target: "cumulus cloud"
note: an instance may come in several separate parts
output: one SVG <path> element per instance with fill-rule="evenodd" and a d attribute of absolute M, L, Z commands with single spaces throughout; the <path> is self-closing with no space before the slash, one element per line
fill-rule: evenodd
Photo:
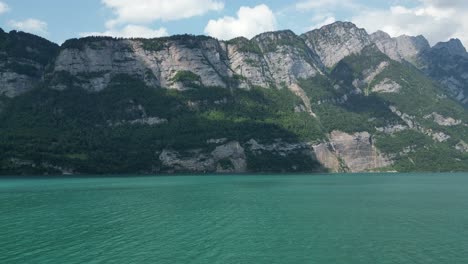
<path fill-rule="evenodd" d="M 305 12 L 310 13 L 310 26 L 303 28 L 308 31 L 336 22 L 336 13 L 355 13 L 359 11 L 363 7 L 355 0 L 302 0 L 295 3 L 294 8 L 296 12 Z"/>
<path fill-rule="evenodd" d="M 388 9 L 381 9 L 367 10 L 354 16 L 351 20 L 358 25 L 365 28 L 371 33 L 379 29 L 385 31 L 393 36 L 405 35 L 417 35 L 422 34 L 433 44 L 440 41 L 445 41 L 451 38 L 460 38 L 468 46 L 468 19 L 465 15 L 468 10 L 468 2 L 455 0 L 420 0 L 418 5 L 411 7 L 407 7 L 399 5 L 392 6 Z"/>
<path fill-rule="evenodd" d="M 417 0 L 395 1 L 384 8 L 371 7 L 362 0 L 298 0 L 295 5 L 296 11 L 302 11 L 309 12 L 312 18 L 310 21 L 311 25 L 310 29 L 318 27 L 333 21 L 333 18 L 338 16 L 342 19 L 349 20 L 362 27 L 371 33 L 379 30 L 383 30 L 393 36 L 408 35 L 424 35 L 432 45 L 440 41 L 445 41 L 451 38 L 460 38 L 468 47 L 468 15 L 468 0 Z M 344 18 L 343 14 L 349 14 Z"/>
<path fill-rule="evenodd" d="M 359 6 L 360 5 L 356 4 L 353 0 L 304 0 L 296 3 L 296 8 L 299 10 L 323 9 L 334 9 L 338 7 L 342 8 L 346 7 L 347 8 L 355 8 Z"/>
<path fill-rule="evenodd" d="M 5 3 L 0 1 L 0 14 L 2 14 L 9 11 L 10 10 L 9 6 Z"/>
<path fill-rule="evenodd" d="M 138 24 L 145 23 L 149 23 L 158 20 L 166 21 L 183 19 L 192 17 L 202 15 L 210 11 L 218 11 L 224 8 L 224 3 L 216 0 L 131 0 L 102 0 L 102 3 L 107 7 L 113 10 L 116 16 L 116 18 L 108 22 L 107 26 L 112 26 L 119 23 L 134 23 Z"/>
<path fill-rule="evenodd" d="M 146 38 L 153 38 L 167 36 L 168 34 L 166 28 L 152 29 L 148 27 L 136 25 L 127 25 L 121 29 L 110 29 L 104 32 L 88 32 L 80 33 L 80 37 L 93 36 L 109 36 L 113 37 L 134 38 L 139 38 L 137 37 Z"/>
<path fill-rule="evenodd" d="M 7 23 L 13 29 L 41 35 L 47 35 L 48 33 L 47 28 L 48 30 L 48 25 L 46 22 L 36 19 L 31 18 L 21 21 L 11 20 Z"/>
<path fill-rule="evenodd" d="M 445 8 L 468 8 L 468 1 L 464 0 L 418 0 L 421 2 L 427 5 L 431 5 L 436 7 Z"/>
<path fill-rule="evenodd" d="M 266 4 L 262 4 L 251 8 L 252 7 L 241 6 L 237 13 L 237 17 L 226 16 L 217 20 L 210 20 L 204 30 L 206 34 L 217 38 L 226 40 L 241 36 L 248 38 L 251 38 L 256 35 L 263 32 L 272 31 L 277 28 L 277 21 L 275 16 L 271 9 Z"/>
<path fill-rule="evenodd" d="M 327 16 L 321 17 L 323 16 L 317 16 L 312 19 L 313 23 L 315 23 L 314 25 L 309 28 L 309 30 L 311 30 L 323 27 L 323 26 L 331 24 L 335 22 L 336 22 L 336 18 L 332 16 Z"/>

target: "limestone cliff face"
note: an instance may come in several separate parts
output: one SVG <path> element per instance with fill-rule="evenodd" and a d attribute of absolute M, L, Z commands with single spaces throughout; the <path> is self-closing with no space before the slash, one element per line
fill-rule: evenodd
<path fill-rule="evenodd" d="M 211 124 L 219 120 L 242 123 L 239 128 L 253 124 L 258 126 L 246 131 L 248 138 L 240 137 L 244 131 L 231 138 L 219 131 L 213 134 L 223 139 L 202 140 L 194 147 L 173 146 L 157 142 L 157 150 L 152 150 L 156 172 L 247 172 L 253 156 L 255 165 L 278 161 L 287 166 L 284 171 L 294 171 L 304 164 L 286 162 L 289 157 L 320 163 L 318 167 L 335 172 L 348 171 L 354 172 L 371 171 L 391 166 L 396 155 L 385 155 L 376 147 L 375 138 L 394 135 L 404 131 L 416 132 L 431 137 L 436 144 L 450 144 L 460 153 L 466 153 L 466 138 L 454 136 L 451 128 L 464 131 L 467 121 L 454 110 L 454 117 L 445 109 L 432 109 L 417 116 L 410 106 L 399 106 L 405 95 L 414 96 L 408 89 L 428 91 L 403 74 L 409 71 L 409 62 L 436 81 L 455 98 L 464 103 L 468 103 L 468 55 L 460 41 L 454 40 L 431 47 L 424 37 L 403 36 L 394 38 L 381 31 L 371 35 L 349 22 L 338 22 L 298 36 L 289 30 L 263 33 L 251 39 L 239 38 L 228 41 L 220 41 L 210 37 L 185 35 L 154 39 L 120 39 L 97 37 L 70 40 L 59 46 L 27 34 L 0 32 L 0 113 L 9 102 L 36 87 L 55 89 L 54 94 L 63 94 L 76 88 L 85 90 L 86 97 L 107 94 L 102 92 L 122 76 L 143 81 L 157 96 L 168 93 L 188 98 L 164 97 L 175 102 L 168 107 L 151 107 L 152 100 L 135 100 L 124 95 L 115 105 L 120 107 L 131 104 L 134 108 L 124 109 L 125 118 L 118 113 L 107 115 L 96 127 L 111 130 L 146 129 L 144 135 L 171 126 L 180 112 L 192 118 L 178 120 L 180 127 L 189 126 L 194 122 Z M 247 94 L 249 89 L 287 94 L 293 98 L 274 98 L 281 107 L 275 105 L 265 96 L 265 102 L 249 101 L 247 114 L 232 105 L 236 100 L 236 92 Z M 260 121 L 267 127 L 274 124 L 284 138 L 260 137 L 257 130 Z M 222 96 L 211 101 L 203 98 L 190 98 L 189 92 L 199 92 L 203 97 L 207 91 L 221 92 Z M 342 120 L 348 127 L 344 128 L 326 119 L 341 118 L 340 114 L 352 120 Z M 64 107 L 57 107 L 48 113 L 59 119 L 64 116 Z M 432 96 L 441 100 L 447 98 L 446 91 L 441 91 Z M 416 80 L 427 80 L 425 76 L 415 70 Z M 76 153 L 65 153 L 64 157 L 87 157 Z M 351 122 L 367 122 L 372 124 L 364 128 Z M 152 89 L 191 90 L 186 93 Z M 263 112 L 256 116 L 256 102 Z M 203 87 L 214 87 L 226 90 L 200 89 Z M 21 162 L 13 160 L 11 164 L 21 166 Z M 237 117 L 228 111 L 242 112 Z M 284 93 L 286 88 L 294 94 Z M 293 102 L 284 107 L 285 102 Z"/>
<path fill-rule="evenodd" d="M 372 135 L 367 132 L 356 133 L 351 135 L 340 131 L 333 131 L 330 136 L 330 141 L 337 156 L 343 161 L 345 166 L 352 172 L 371 171 L 380 168 L 384 168 L 392 164 L 391 160 L 380 153 L 378 149 L 374 145 Z"/>
<path fill-rule="evenodd" d="M 433 50 L 443 50 L 442 52 L 446 53 L 446 54 L 462 56 L 462 57 L 466 57 L 468 56 L 467 52 L 465 48 L 459 39 L 452 39 L 446 42 L 440 42 L 436 44 L 433 48 Z"/>
<path fill-rule="evenodd" d="M 139 40 L 91 39 L 73 40 L 79 44 L 67 43 L 62 48 L 54 64 L 52 79 L 57 80 L 57 76 L 64 73 L 75 77 L 74 84 L 89 91 L 100 91 L 106 88 L 112 78 L 120 74 L 127 74 L 143 80 L 150 86 L 181 90 L 190 88 L 189 84 L 179 81 L 175 78 L 179 72 L 190 72 L 199 78 L 199 85 L 210 87 L 235 88 L 249 88 L 253 86 L 268 87 L 274 86 L 288 88 L 297 83 L 297 79 L 306 79 L 321 73 L 322 65 L 319 59 L 305 44 L 303 40 L 290 31 L 261 34 L 252 40 L 240 38 L 229 42 L 222 42 L 206 37 L 183 36 L 153 40 Z M 54 87 L 59 90 L 65 89 L 66 85 L 56 80 Z"/>
<path fill-rule="evenodd" d="M 232 75 L 226 61 L 227 57 L 219 42 L 211 38 L 195 39 L 186 40 L 180 39 L 169 39 L 153 40 L 96 40 L 84 41 L 79 47 L 62 48 L 54 64 L 54 73 L 67 73 L 77 78 L 75 85 L 90 91 L 100 91 L 106 88 L 112 78 L 120 74 L 130 75 L 143 80 L 150 86 L 157 86 L 172 89 L 185 89 L 184 84 L 174 79 L 178 72 L 188 71 L 192 72 L 200 78 L 201 85 L 208 86 L 227 87 L 225 79 Z M 63 83 L 56 83 L 56 88 L 60 89 L 64 88 Z M 151 45 L 159 45 L 154 49 Z"/>
<path fill-rule="evenodd" d="M 306 33 L 301 36 L 305 41 L 309 48 L 315 52 L 318 55 L 325 66 L 331 68 L 344 58 L 352 54 L 358 53 L 365 47 L 372 43 L 366 31 L 357 27 L 353 24 L 348 22 L 338 22 L 325 26 L 319 29 Z"/>
<path fill-rule="evenodd" d="M 351 54 L 358 54 L 365 48 L 373 44 L 393 60 L 410 62 L 438 82 L 455 98 L 464 103 L 468 103 L 468 75 L 466 71 L 468 64 L 468 54 L 459 40 L 455 39 L 440 43 L 431 48 L 427 40 L 422 36 L 403 36 L 392 38 L 387 33 L 379 31 L 370 35 L 364 30 L 349 22 L 337 22 L 298 36 L 288 30 L 261 34 L 250 40 L 241 37 L 230 41 L 219 41 L 210 37 L 185 35 L 156 39 L 131 39 L 89 38 L 69 40 L 60 47 L 43 39 L 22 32 L 0 33 L 0 80 L 0 94 L 10 97 L 18 96 L 32 89 L 45 80 L 49 87 L 59 90 L 65 89 L 71 85 L 95 92 L 101 91 L 108 86 L 113 77 L 123 74 L 134 76 L 152 87 L 185 90 L 197 85 L 249 89 L 253 87 L 287 87 L 303 99 L 306 110 L 313 114 L 313 109 L 306 103 L 310 100 L 298 84 L 298 80 L 311 78 L 317 75 L 323 75 L 326 67 L 331 68 Z M 192 72 L 196 77 L 196 81 L 182 81 L 175 77 L 181 72 Z M 375 91 L 396 91 L 398 86 L 392 83 L 391 88 L 386 81 Z"/>
<path fill-rule="evenodd" d="M 468 54 L 459 40 L 453 39 L 447 42 L 443 42 L 439 43 L 432 48 L 426 51 L 419 56 L 417 66 L 429 76 L 440 83 L 443 88 L 454 98 L 465 104 L 468 104 Z"/>
<path fill-rule="evenodd" d="M 404 35 L 394 38 L 382 31 L 378 31 L 370 35 L 371 41 L 375 43 L 380 50 L 394 60 L 401 61 L 405 60 L 409 62 L 413 62 L 417 59 L 418 55 L 430 48 L 429 42 L 422 36 L 413 37 Z"/>
<path fill-rule="evenodd" d="M 37 84 L 39 80 L 37 77 L 30 76 L 25 74 L 18 73 L 13 70 L 8 69 L 0 73 L 0 94 L 10 98 L 15 97 L 33 89 Z M 0 67 L 5 67 L 5 64 L 0 62 Z M 26 63 L 30 65 L 30 63 Z"/>
<path fill-rule="evenodd" d="M 251 40 L 240 38 L 227 42 L 223 42 L 207 37 L 180 36 L 151 40 L 84 39 L 70 41 L 64 44 L 54 64 L 53 72 L 50 76 L 53 88 L 60 90 L 66 89 L 68 83 L 61 82 L 61 75 L 73 76 L 73 85 L 89 91 L 98 92 L 106 88 L 114 77 L 123 74 L 129 75 L 145 81 L 148 86 L 182 90 L 189 89 L 195 84 L 210 87 L 233 88 L 248 89 L 252 87 L 273 87 L 290 89 L 303 100 L 305 109 L 314 116 L 309 99 L 297 82 L 301 79 L 306 79 L 323 74 L 322 70 L 324 67 L 319 58 L 313 51 L 308 48 L 303 39 L 297 36 L 291 31 L 281 31 L 261 34 Z M 189 72 L 198 80 L 188 82 L 178 79 L 178 74 Z"/>
<path fill-rule="evenodd" d="M 468 53 L 459 39 L 452 39 L 446 42 L 441 42 L 432 47 L 430 46 L 428 41 L 422 36 L 402 36 L 394 38 L 390 37 L 386 32 L 379 31 L 370 35 L 371 41 L 376 44 L 380 50 L 392 59 L 400 62 L 405 61 L 410 63 L 424 72 L 426 75 L 435 80 L 445 89 L 450 93 L 452 97 L 465 104 L 468 104 L 468 74 L 466 73 L 468 68 Z"/>
<path fill-rule="evenodd" d="M 38 86 L 42 79 L 49 61 L 52 60 L 59 46 L 39 37 L 26 33 L 14 31 L 7 33 L 0 29 L 0 96 L 15 97 L 33 89 Z"/>
<path fill-rule="evenodd" d="M 289 86 L 297 82 L 298 79 L 306 79 L 321 74 L 321 70 L 323 67 L 317 56 L 312 51 L 308 49 L 303 40 L 291 31 L 281 31 L 279 32 L 272 32 L 261 34 L 255 37 L 253 41 L 257 43 L 264 55 L 264 58 L 267 63 L 270 73 L 278 86 Z"/>
<path fill-rule="evenodd" d="M 182 172 L 199 172 L 238 173 L 242 173 L 247 171 L 246 155 L 243 147 L 238 142 L 234 141 L 222 145 L 218 145 L 210 154 L 200 149 L 187 150 L 182 154 L 174 150 L 165 150 L 159 154 L 159 158 L 165 171 Z"/>
<path fill-rule="evenodd" d="M 288 31 L 272 32 L 261 34 L 254 38 L 253 41 L 256 42 L 262 51 L 270 73 L 277 87 L 290 89 L 294 93 L 301 98 L 305 107 L 307 112 L 314 117 L 316 116 L 312 108 L 310 99 L 302 88 L 297 82 L 301 79 L 306 79 L 314 77 L 318 75 L 323 75 L 322 71 L 324 67 L 317 54 L 308 48 L 303 39 L 297 36 L 292 31 Z"/>
<path fill-rule="evenodd" d="M 238 38 L 224 44 L 227 51 L 229 66 L 235 74 L 241 78 L 241 88 L 249 88 L 250 86 L 269 87 L 275 83 L 272 73 L 269 71 L 269 67 L 258 45 L 253 41 L 243 38 Z"/>

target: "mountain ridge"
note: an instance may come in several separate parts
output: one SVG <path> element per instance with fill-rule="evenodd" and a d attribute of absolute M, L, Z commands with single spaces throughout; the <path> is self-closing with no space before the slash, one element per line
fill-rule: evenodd
<path fill-rule="evenodd" d="M 468 64 L 457 41 L 431 48 L 423 36 L 392 38 L 382 32 L 371 34 L 349 22 L 339 22 L 299 35 L 289 30 L 262 33 L 251 39 L 241 38 L 224 41 L 205 36 L 179 35 L 153 39 L 126 39 L 106 37 L 91 37 L 67 40 L 60 46 L 29 36 L 13 49 L 9 48 L 16 39 L 2 33 L 0 52 L 5 59 L 0 68 L 0 121 L 0 147 L 5 149 L 0 156 L 0 174 L 17 173 L 138 173 L 313 171 L 407 171 L 430 170 L 435 171 L 468 170 L 466 90 L 464 68 Z M 458 47 L 454 55 L 440 46 Z M 459 67 L 447 68 L 455 61 Z"/>

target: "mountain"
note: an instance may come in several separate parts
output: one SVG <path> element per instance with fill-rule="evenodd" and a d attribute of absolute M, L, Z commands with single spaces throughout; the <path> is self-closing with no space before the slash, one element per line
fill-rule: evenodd
<path fill-rule="evenodd" d="M 0 28 L 0 94 L 10 97 L 14 97 L 32 89 L 39 83 L 44 75 L 46 67 L 52 59 L 56 56 L 59 46 L 42 38 L 21 32 L 13 31 L 7 34 Z"/>
<path fill-rule="evenodd" d="M 459 39 L 452 39 L 447 42 L 441 42 L 432 47 L 430 46 L 428 41 L 422 36 L 413 37 L 411 36 L 401 36 L 396 38 L 392 38 L 384 32 L 379 31 L 371 35 L 371 40 L 378 46 L 381 51 L 394 60 L 401 62 L 408 62 L 423 72 L 445 90 L 447 94 L 459 101 L 466 106 L 468 103 L 468 74 L 466 74 L 468 62 L 468 53 Z"/>
<path fill-rule="evenodd" d="M 372 42 L 376 44 L 381 51 L 387 55 L 392 59 L 400 62 L 405 61 L 412 62 L 416 60 L 421 53 L 431 48 L 429 43 L 422 35 L 415 37 L 405 35 L 394 38 L 382 31 L 378 31 L 370 35 Z"/>
<path fill-rule="evenodd" d="M 447 42 L 443 42 L 439 43 L 432 48 L 422 53 L 419 57 L 417 66 L 429 76 L 435 80 L 444 88 L 448 95 L 463 103 L 466 107 L 468 104 L 468 76 L 467 72 L 468 68 L 468 54 L 461 42 L 457 39 L 453 39 Z"/>
<path fill-rule="evenodd" d="M 0 54 L 3 58 L 0 71 L 0 174 L 142 173 L 215 172 L 221 173 L 266 172 L 468 171 L 468 118 L 466 104 L 457 92 L 465 89 L 463 69 L 466 58 L 463 46 L 455 41 L 430 47 L 423 36 L 392 38 L 381 31 L 371 35 L 349 22 L 338 22 L 298 36 L 289 30 L 263 33 L 251 39 L 239 38 L 228 41 L 221 41 L 205 36 L 180 35 L 154 39 L 119 39 L 107 37 L 91 37 L 69 40 L 60 46 L 30 34 L 19 32 L 1 33 Z M 453 78 L 459 82 L 455 88 L 446 83 Z"/>

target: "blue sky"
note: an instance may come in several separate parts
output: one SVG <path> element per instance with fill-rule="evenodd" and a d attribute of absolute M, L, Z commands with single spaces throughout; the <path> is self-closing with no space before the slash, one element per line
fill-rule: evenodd
<path fill-rule="evenodd" d="M 468 45 L 468 38 L 464 37 L 468 29 L 468 20 L 464 18 L 468 8 L 468 0 L 393 0 L 388 1 L 364 0 L 291 0 L 287 1 L 273 0 L 103 0 L 82 0 L 78 1 L 48 0 L 35 1 L 29 0 L 0 0 L 0 27 L 6 30 L 16 29 L 26 31 L 40 35 L 58 43 L 70 38 L 91 35 L 108 35 L 128 37 L 154 37 L 185 33 L 211 35 L 218 38 L 226 39 L 241 35 L 249 38 L 263 31 L 290 29 L 299 34 L 337 20 L 351 21 L 371 32 L 381 29 L 395 36 L 403 34 L 414 35 L 423 34 L 433 43 L 455 37 L 461 38 Z"/>

